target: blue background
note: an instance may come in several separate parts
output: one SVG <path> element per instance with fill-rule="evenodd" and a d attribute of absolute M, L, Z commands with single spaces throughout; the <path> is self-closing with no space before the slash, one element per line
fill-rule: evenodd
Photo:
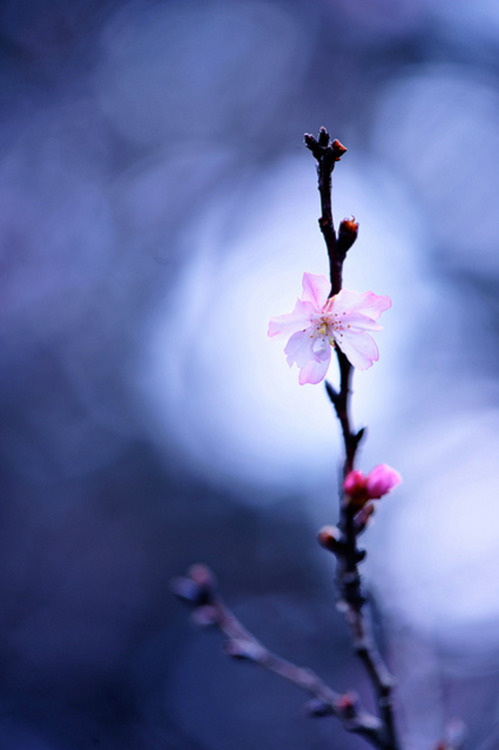
<path fill-rule="evenodd" d="M 274 651 L 317 670 L 339 692 L 354 687 L 371 706 L 369 687 L 353 657 L 341 615 L 335 611 L 332 559 L 315 544 L 316 529 L 335 520 L 340 447 L 337 426 L 322 387 L 298 387 L 296 370 L 288 370 L 280 343 L 266 340 L 267 319 L 292 310 L 303 272 L 326 273 L 313 160 L 302 144 L 303 133 L 324 125 L 349 148 L 333 175 L 335 220 L 355 214 L 361 232 L 345 266 L 345 286 L 392 296 L 393 309 L 383 315 L 379 364 L 355 377 L 354 421 L 370 429 L 358 465 L 365 471 L 384 461 L 401 471 L 405 483 L 381 504 L 365 540 L 370 553 L 364 569 L 377 635 L 398 681 L 401 726 L 411 748 L 431 748 L 455 715 L 467 724 L 471 746 L 489 750 L 498 746 L 499 667 L 497 546 L 499 262 L 499 7 L 491 0 L 341 0 L 138 2 L 4 0 L 0 8 L 0 250 L 2 485 L 0 536 L 0 745 L 11 750 L 214 750 L 360 748 L 364 744 L 329 719 L 309 720 L 302 711 L 304 696 L 274 676 L 228 661 L 217 633 L 199 633 L 169 591 L 169 580 L 200 559 L 214 567 L 236 612 Z"/>

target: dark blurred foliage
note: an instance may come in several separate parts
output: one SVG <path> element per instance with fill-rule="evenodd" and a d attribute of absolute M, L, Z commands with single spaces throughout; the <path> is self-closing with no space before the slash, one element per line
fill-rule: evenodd
<path fill-rule="evenodd" d="M 439 516 L 392 516 L 372 542 L 382 548 L 390 529 L 401 541 L 386 548 L 401 555 L 392 565 L 379 553 L 372 591 L 374 626 L 399 681 L 402 725 L 415 749 L 441 737 L 446 719 L 458 714 L 468 724 L 470 741 L 485 750 L 499 746 L 493 728 L 498 708 L 497 586 L 469 603 L 470 612 L 487 598 L 486 643 L 480 651 L 468 620 L 447 622 L 436 605 L 436 627 L 420 628 L 427 604 L 404 589 L 420 619 L 412 626 L 402 604 L 389 608 L 381 580 L 401 569 L 409 581 L 426 559 L 461 562 L 421 588 L 431 601 L 442 601 L 442 587 L 457 602 L 492 578 L 496 511 L 479 509 L 481 536 L 457 496 L 465 468 L 480 501 L 493 500 L 497 427 L 498 217 L 499 12 L 491 2 L 404 0 L 228 1 L 4 0 L 0 7 L 0 249 L 2 481 L 0 560 L 1 613 L 0 746 L 14 750 L 206 750 L 362 748 L 364 743 L 330 721 L 306 718 L 303 695 L 273 676 L 229 661 L 221 652 L 218 635 L 197 632 L 167 588 L 170 578 L 202 559 L 219 573 L 224 594 L 251 629 L 279 654 L 316 669 L 337 691 L 356 687 L 370 703 L 368 686 L 354 661 L 341 617 L 335 610 L 331 563 L 313 540 L 317 526 L 334 519 L 336 447 L 316 484 L 320 503 L 287 454 L 265 450 L 272 471 L 257 478 L 265 429 L 240 422 L 231 405 L 245 403 L 244 388 L 215 376 L 218 361 L 223 370 L 224 347 L 209 349 L 212 308 L 192 312 L 195 300 L 182 298 L 186 275 L 217 216 L 219 243 L 213 267 L 232 261 L 239 238 L 247 231 L 250 212 L 266 210 L 269 193 L 259 187 L 261 178 L 277 173 L 273 186 L 285 185 L 287 159 L 309 174 L 310 237 L 316 230 L 314 166 L 302 145 L 302 134 L 325 125 L 350 148 L 352 170 L 363 169 L 386 208 L 384 227 L 396 229 L 398 195 L 406 195 L 419 278 L 404 282 L 408 300 L 431 278 L 432 296 L 403 313 L 412 346 L 396 350 L 405 364 L 387 374 L 392 402 L 373 442 L 387 425 L 396 435 L 379 443 L 401 462 L 408 492 L 424 478 L 420 495 L 456 484 Z M 237 273 L 257 278 L 248 319 L 258 307 L 258 260 L 274 252 L 270 242 L 244 257 Z M 444 524 L 462 518 L 459 531 L 480 554 L 471 567 Z M 291 234 L 300 194 L 274 235 Z M 143 372 L 155 361 L 154 389 Z M 460 634 L 448 645 L 445 624 Z M 411 548 L 421 540 L 404 566 L 404 546 Z M 199 290 L 213 282 L 200 273 Z M 227 350 L 235 332 L 228 321 Z M 261 413 L 268 408 L 262 384 Z M 258 411 L 258 395 L 246 411 Z M 254 442 L 237 442 L 238 431 Z M 155 401 L 162 390 L 168 406 Z"/>

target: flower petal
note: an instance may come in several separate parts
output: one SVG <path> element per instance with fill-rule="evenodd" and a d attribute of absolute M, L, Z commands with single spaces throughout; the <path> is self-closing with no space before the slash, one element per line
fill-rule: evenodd
<path fill-rule="evenodd" d="M 312 384 L 316 384 L 322 381 L 325 377 L 330 363 L 331 353 L 331 347 L 329 347 L 329 354 L 328 358 L 321 361 L 311 360 L 300 370 L 299 377 L 299 383 L 302 385 L 307 383 Z"/>
<path fill-rule="evenodd" d="M 345 310 L 336 318 L 342 330 L 346 328 L 352 328 L 358 331 L 367 330 L 379 331 L 383 330 L 383 326 L 382 326 L 370 317 L 356 311 L 347 311 Z"/>
<path fill-rule="evenodd" d="M 391 307 L 391 300 L 389 296 L 383 296 L 377 295 L 371 292 L 366 292 L 362 294 L 352 290 L 342 289 L 334 298 L 334 310 L 337 312 L 355 312 L 366 316 L 376 321 L 382 313 Z"/>
<path fill-rule="evenodd" d="M 309 302 L 305 302 L 298 298 L 294 310 L 290 313 L 286 314 L 270 319 L 267 334 L 269 337 L 285 335 L 290 335 L 300 330 L 307 329 L 310 325 L 310 316 L 315 313 L 314 306 Z"/>
<path fill-rule="evenodd" d="M 317 312 L 323 308 L 328 298 L 331 288 L 331 284 L 327 277 L 322 275 L 305 272 L 303 275 L 302 283 L 303 289 L 302 300 L 311 302 L 315 307 Z"/>
<path fill-rule="evenodd" d="M 379 360 L 379 352 L 376 344 L 372 337 L 367 332 L 350 330 L 344 332 L 343 336 L 339 336 L 335 339 L 337 344 L 354 367 L 360 370 L 365 370 L 372 366 L 373 362 Z"/>
<path fill-rule="evenodd" d="M 285 347 L 284 351 L 287 356 L 287 361 L 290 367 L 295 362 L 300 368 L 305 366 L 308 361 L 315 359 L 314 350 L 313 352 L 314 339 L 308 330 L 303 331 L 298 331 L 291 336 Z"/>
<path fill-rule="evenodd" d="M 331 355 L 331 346 L 328 340 L 325 336 L 316 337 L 311 335 L 309 331 L 300 331 L 291 336 L 284 350 L 287 356 L 287 360 L 289 365 L 296 363 L 300 369 L 299 380 L 299 384 L 310 383 L 318 383 L 324 378 L 330 363 Z"/>
<path fill-rule="evenodd" d="M 380 296 L 370 292 L 361 293 L 343 289 L 336 295 L 330 299 L 330 284 L 325 275 L 304 273 L 302 281 L 303 291 L 302 298 L 298 299 L 292 313 L 273 318 L 269 323 L 268 336 L 289 336 L 285 351 L 289 365 L 296 363 L 300 369 L 299 382 L 319 383 L 326 374 L 331 357 L 331 335 L 354 367 L 364 370 L 370 367 L 380 356 L 375 342 L 367 332 L 382 330 L 382 326 L 376 322 L 382 312 L 392 306 L 389 296 Z"/>

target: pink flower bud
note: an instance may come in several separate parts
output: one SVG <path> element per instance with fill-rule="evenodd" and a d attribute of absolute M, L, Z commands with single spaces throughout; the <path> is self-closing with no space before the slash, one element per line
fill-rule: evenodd
<path fill-rule="evenodd" d="M 385 464 L 377 465 L 366 477 L 360 470 L 355 470 L 348 473 L 344 481 L 343 488 L 351 504 L 360 509 L 370 500 L 374 499 L 378 499 L 389 492 L 399 484 L 402 480 L 400 475 L 397 471 Z"/>
<path fill-rule="evenodd" d="M 368 475 L 366 487 L 368 494 L 371 499 L 378 499 L 389 492 L 401 483 L 402 479 L 398 472 L 386 464 L 382 464 L 375 467 Z"/>
<path fill-rule="evenodd" d="M 348 473 L 344 481 L 344 485 L 343 486 L 346 493 L 351 496 L 355 496 L 365 493 L 367 479 L 360 470 L 355 470 Z"/>

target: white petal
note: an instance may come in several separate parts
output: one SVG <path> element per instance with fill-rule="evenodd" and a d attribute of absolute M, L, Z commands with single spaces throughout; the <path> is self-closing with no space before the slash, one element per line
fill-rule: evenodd
<path fill-rule="evenodd" d="M 377 345 L 371 336 L 366 332 L 352 332 L 348 331 L 335 339 L 338 345 L 353 366 L 360 370 L 365 370 L 372 366 L 373 362 L 378 360 L 379 356 Z"/>
<path fill-rule="evenodd" d="M 305 330 L 294 333 L 290 338 L 284 350 L 287 357 L 288 364 L 291 365 L 296 362 L 301 369 L 308 361 L 316 359 L 314 352 L 314 337 L 311 333 L 312 329 Z"/>
<path fill-rule="evenodd" d="M 323 380 L 327 372 L 330 363 L 331 353 L 331 347 L 329 346 L 328 352 L 329 356 L 325 359 L 321 361 L 311 360 L 300 370 L 299 377 L 299 383 L 302 385 L 307 383 L 316 384 Z"/>
<path fill-rule="evenodd" d="M 377 295 L 371 292 L 366 292 L 362 294 L 351 290 L 343 289 L 334 297 L 333 308 L 335 312 L 343 312 L 343 311 L 360 313 L 372 319 L 377 320 L 382 313 L 391 307 L 391 300 L 389 296 L 383 296 Z"/>
<path fill-rule="evenodd" d="M 300 330 L 307 329 L 310 325 L 310 316 L 315 313 L 314 306 L 309 302 L 298 299 L 294 309 L 291 313 L 286 314 L 273 318 L 269 321 L 268 332 L 269 337 L 284 335 L 288 336 Z"/>
<path fill-rule="evenodd" d="M 333 318 L 333 326 L 335 323 L 340 325 L 342 330 L 351 328 L 357 330 L 357 331 L 368 330 L 378 331 L 383 330 L 383 326 L 382 326 L 370 317 L 356 311 L 348 311 L 344 310 L 342 314 L 338 314 L 337 319 Z"/>
<path fill-rule="evenodd" d="M 291 336 L 285 349 L 289 366 L 296 362 L 300 369 L 299 380 L 300 384 L 311 383 L 318 383 L 324 378 L 330 363 L 331 355 L 331 346 L 328 340 L 324 335 L 318 337 L 311 335 L 310 331 L 298 332 Z"/>
<path fill-rule="evenodd" d="M 314 274 L 305 272 L 303 275 L 302 283 L 303 289 L 302 300 L 311 302 L 316 307 L 316 311 L 321 311 L 327 300 L 331 289 L 331 284 L 327 277 L 323 275 Z"/>

